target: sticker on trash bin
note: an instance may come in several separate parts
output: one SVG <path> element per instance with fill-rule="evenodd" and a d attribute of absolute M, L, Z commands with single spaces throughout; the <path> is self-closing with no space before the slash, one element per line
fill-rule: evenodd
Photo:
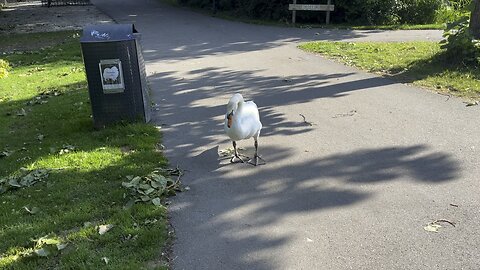
<path fill-rule="evenodd" d="M 124 88 L 123 74 L 121 62 L 119 59 L 110 59 L 106 60 L 101 60 L 99 64 L 101 76 L 103 91 L 106 94 L 115 93 L 119 93 L 124 92 L 125 86 Z"/>

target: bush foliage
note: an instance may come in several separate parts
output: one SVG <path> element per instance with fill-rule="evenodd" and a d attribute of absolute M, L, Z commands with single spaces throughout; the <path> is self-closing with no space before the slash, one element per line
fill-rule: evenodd
<path fill-rule="evenodd" d="M 436 0 L 403 0 L 399 1 L 396 7 L 396 14 L 398 17 L 400 23 L 405 24 L 423 24 L 434 23 L 436 16 L 436 11 L 442 6 L 440 1 Z"/>
<path fill-rule="evenodd" d="M 394 8 L 396 0 L 335 0 L 336 11 L 333 15 L 335 22 L 359 23 L 366 24 L 388 24 L 394 21 L 395 17 Z"/>
<path fill-rule="evenodd" d="M 436 12 L 436 22 L 441 23 L 446 23 L 453 22 L 459 20 L 465 16 L 468 16 L 470 13 L 470 7 L 473 0 L 451 0 L 447 1 L 444 1 L 442 5 Z"/>
<path fill-rule="evenodd" d="M 476 65 L 480 64 L 480 40 L 475 39 L 471 33 L 469 26 L 469 16 L 462 18 L 455 22 L 448 24 L 443 36 L 445 39 L 441 43 L 448 61 L 452 63 L 462 63 L 466 65 Z"/>
<path fill-rule="evenodd" d="M 410 24 L 421 24 L 434 23 L 438 12 L 441 8 L 449 6 L 455 7 L 472 0 L 453 0 L 449 1 L 443 0 L 331 0 L 335 7 L 335 12 L 332 13 L 332 21 L 336 23 L 365 24 L 377 25 L 384 24 L 395 24 L 399 23 Z M 281 21 L 290 21 L 291 13 L 288 9 L 288 5 L 294 2 L 291 0 L 215 0 L 216 4 L 217 10 L 232 13 L 237 16 L 244 16 L 255 19 L 263 19 Z M 315 12 L 303 11 L 297 13 L 298 21 L 309 23 L 323 23 L 325 19 L 325 12 Z M 214 0 L 176 0 L 181 4 L 207 9 L 212 9 Z M 326 4 L 328 0 L 298 0 L 297 3 L 302 4 Z"/>

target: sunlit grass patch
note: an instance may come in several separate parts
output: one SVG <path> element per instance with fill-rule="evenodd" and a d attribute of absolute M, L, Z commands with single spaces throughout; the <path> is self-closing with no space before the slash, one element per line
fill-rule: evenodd
<path fill-rule="evenodd" d="M 444 92 L 454 95 L 475 99 L 480 99 L 480 69 L 476 67 L 452 63 L 445 59 L 439 44 L 434 42 L 318 42 L 310 42 L 299 46 L 302 50 L 318 53 L 337 60 L 348 65 L 354 66 L 368 71 L 382 74 L 405 83 L 410 83 L 429 88 L 435 91 Z"/>
<path fill-rule="evenodd" d="M 124 207 L 129 199 L 128 190 L 121 186 L 128 176 L 142 176 L 167 165 L 167 161 L 155 147 L 161 140 L 159 131 L 151 125 L 122 123 L 98 131 L 93 129 L 88 91 L 78 37 L 75 32 L 54 33 L 56 43 L 47 43 L 50 47 L 39 50 L 19 51 L 2 56 L 12 65 L 9 76 L 0 80 L 0 179 L 13 178 L 22 180 L 29 171 L 48 170 L 48 177 L 32 181 L 32 185 L 17 185 L 15 181 L 5 184 L 6 190 L 0 192 L 0 268 L 12 269 L 145 269 L 148 261 L 162 261 L 161 254 L 169 237 L 168 233 L 166 208 L 149 203 L 138 203 L 128 208 Z M 17 40 L 15 35 L 0 41 L 0 48 L 30 40 L 22 35 Z M 104 225 L 113 225 L 109 231 L 100 235 L 98 227 Z M 57 239 L 59 243 L 37 241 L 43 237 L 47 239 Z M 41 37 L 35 34 L 32 40 L 44 44 Z M 158 267 L 165 270 L 166 260 Z M 41 251 L 44 244 L 48 252 Z"/>

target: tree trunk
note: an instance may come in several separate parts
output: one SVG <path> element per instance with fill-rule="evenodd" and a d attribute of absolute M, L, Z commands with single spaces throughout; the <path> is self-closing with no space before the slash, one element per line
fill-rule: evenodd
<path fill-rule="evenodd" d="M 480 39 L 480 0 L 473 0 L 473 9 L 471 15 L 470 24 L 470 28 L 473 35 L 476 39 Z"/>

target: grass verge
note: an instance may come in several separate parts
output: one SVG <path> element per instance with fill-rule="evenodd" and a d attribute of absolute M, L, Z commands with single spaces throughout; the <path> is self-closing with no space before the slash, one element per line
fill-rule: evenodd
<path fill-rule="evenodd" d="M 387 76 L 403 83 L 409 83 L 431 89 L 435 91 L 477 100 L 480 98 L 480 68 L 450 63 L 446 61 L 439 44 L 434 42 L 402 42 L 394 43 L 372 42 L 310 42 L 299 45 L 301 49 L 311 52 L 318 53 L 337 60 L 348 65 L 354 66 L 367 71 L 381 74 Z"/>
<path fill-rule="evenodd" d="M 404 24 L 384 25 L 368 26 L 370 25 L 360 26 L 351 26 L 347 25 L 346 28 L 348 28 L 356 30 L 444 30 L 445 28 L 445 24 L 443 23 L 437 23 L 433 24 L 416 25 Z"/>
<path fill-rule="evenodd" d="M 137 204 L 130 208 L 123 209 L 129 195 L 122 185 L 128 175 L 137 176 L 146 175 L 156 168 L 167 166 L 167 161 L 155 146 L 160 140 L 160 133 L 155 127 L 145 124 L 121 124 L 98 131 L 93 130 L 87 87 L 78 37 L 76 32 L 60 32 L 29 35 L 14 35 L 0 39 L 0 49 L 24 42 L 52 45 L 51 40 L 57 40 L 57 44 L 37 51 L 12 53 L 0 56 L 10 62 L 12 68 L 8 77 L 0 80 L 0 178 L 24 175 L 22 181 L 33 183 L 38 180 L 35 185 L 13 188 L 17 183 L 8 181 L 12 185 L 5 191 L 0 184 L 0 269 L 168 269 L 167 260 L 162 252 L 169 238 L 166 208 L 149 203 Z M 25 176 L 27 171 L 46 169 L 49 176 Z"/>

